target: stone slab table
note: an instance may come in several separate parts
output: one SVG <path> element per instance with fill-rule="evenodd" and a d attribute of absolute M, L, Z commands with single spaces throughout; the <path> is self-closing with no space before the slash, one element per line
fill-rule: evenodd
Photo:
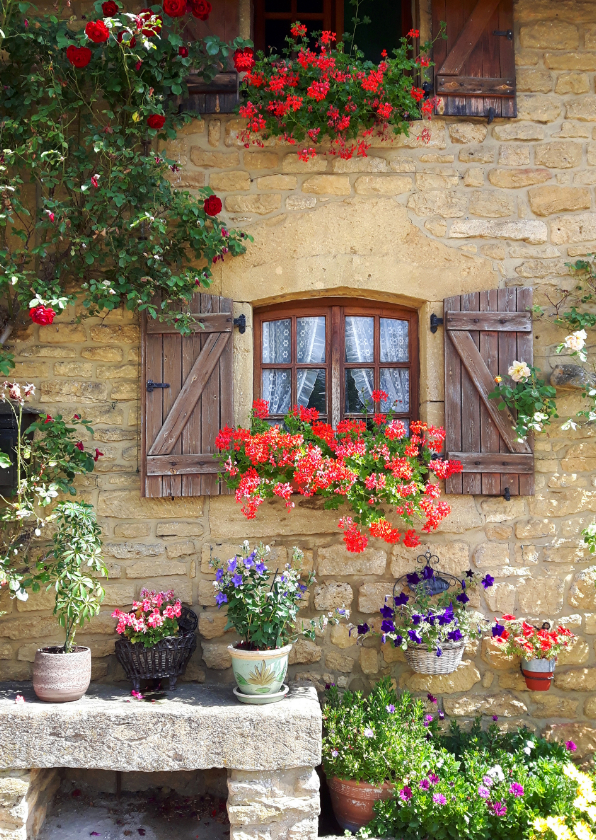
<path fill-rule="evenodd" d="M 38 701 L 29 685 L 0 683 L 0 840 L 31 840 L 40 829 L 48 805 L 59 784 L 59 768 L 106 769 L 120 771 L 167 771 L 228 768 L 228 812 L 231 825 L 231 840 L 316 840 L 320 806 L 318 777 L 314 769 L 321 761 L 322 716 L 314 687 L 294 687 L 282 702 L 263 706 L 243 705 L 234 698 L 231 687 L 183 685 L 156 702 L 137 701 L 123 688 L 93 684 L 85 696 L 75 703 L 53 704 Z M 24 694 L 25 704 L 15 703 L 16 693 Z"/>

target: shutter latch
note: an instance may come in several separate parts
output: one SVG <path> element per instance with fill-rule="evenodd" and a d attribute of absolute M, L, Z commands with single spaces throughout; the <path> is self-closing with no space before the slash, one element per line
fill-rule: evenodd
<path fill-rule="evenodd" d="M 150 379 L 146 382 L 146 390 L 151 393 L 157 388 L 163 389 L 170 388 L 170 383 L 157 383 Z"/>
<path fill-rule="evenodd" d="M 439 317 L 433 312 L 430 317 L 430 327 L 431 333 L 435 334 L 437 331 L 439 326 L 444 324 L 444 319 Z"/>
<path fill-rule="evenodd" d="M 244 334 L 246 330 L 246 318 L 245 314 L 241 314 L 239 317 L 235 318 L 233 322 L 235 327 L 239 327 L 239 333 Z"/>
<path fill-rule="evenodd" d="M 510 29 L 506 30 L 497 30 L 493 31 L 493 36 L 505 37 L 510 41 L 514 40 L 513 39 L 513 31 Z"/>

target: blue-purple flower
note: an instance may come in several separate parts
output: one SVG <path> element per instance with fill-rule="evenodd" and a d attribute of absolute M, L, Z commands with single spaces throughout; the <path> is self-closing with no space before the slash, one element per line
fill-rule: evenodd
<path fill-rule="evenodd" d="M 505 629 L 504 625 L 501 625 L 497 622 L 492 628 L 492 638 L 501 636 Z"/>
<path fill-rule="evenodd" d="M 399 634 L 397 634 L 394 640 L 394 647 L 398 647 L 402 644 L 403 640 L 403 636 Z"/>
<path fill-rule="evenodd" d="M 395 707 L 393 704 L 389 704 L 386 706 L 386 710 L 389 714 L 393 714 L 395 711 Z"/>
<path fill-rule="evenodd" d="M 221 582 L 223 578 L 224 574 L 223 569 L 219 568 L 218 568 L 216 572 L 215 578 L 217 582 Z"/>
<path fill-rule="evenodd" d="M 409 599 L 409 595 L 408 597 L 404 592 L 401 592 L 399 596 L 394 597 L 394 602 L 395 606 L 404 606 L 408 603 Z"/>
<path fill-rule="evenodd" d="M 228 572 L 232 573 L 233 572 L 235 571 L 237 564 L 237 558 L 235 557 L 228 561 Z"/>
<path fill-rule="evenodd" d="M 470 600 L 466 593 L 464 592 L 463 592 L 456 596 L 456 601 L 457 601 L 462 604 L 466 604 Z"/>
<path fill-rule="evenodd" d="M 462 635 L 460 628 L 456 628 L 448 633 L 448 639 L 454 642 L 460 641 L 463 637 L 463 633 Z"/>
<path fill-rule="evenodd" d="M 432 695 L 431 693 L 427 693 L 427 697 L 428 701 L 434 704 L 437 704 L 437 698 Z"/>
<path fill-rule="evenodd" d="M 380 609 L 380 613 L 382 617 L 387 619 L 392 618 L 393 618 L 394 613 L 393 608 L 390 607 L 386 605 L 385 605 Z"/>
<path fill-rule="evenodd" d="M 438 645 L 436 651 L 436 656 L 439 657 L 441 657 L 443 652 L 442 651 L 442 650 Z"/>
<path fill-rule="evenodd" d="M 266 572 L 267 571 L 267 567 L 266 566 L 263 562 L 260 562 L 255 564 L 255 570 L 256 570 L 258 574 L 262 574 Z"/>
<path fill-rule="evenodd" d="M 241 574 L 240 573 L 236 573 L 231 579 L 232 582 L 235 587 L 242 585 L 243 579 Z"/>
<path fill-rule="evenodd" d="M 419 575 L 415 572 L 406 575 L 406 578 L 409 586 L 414 586 L 420 583 L 420 579 Z"/>
<path fill-rule="evenodd" d="M 215 596 L 215 600 L 217 605 L 220 606 L 224 603 L 227 603 L 228 599 L 226 595 L 225 594 L 221 592 L 217 592 Z"/>
<path fill-rule="evenodd" d="M 245 558 L 244 559 L 243 561 L 245 568 L 249 569 L 253 567 L 255 564 L 254 556 L 255 558 L 255 552 L 253 552 Z"/>
<path fill-rule="evenodd" d="M 422 643 L 422 639 L 418 632 L 414 630 L 409 630 L 408 633 L 410 640 L 416 643 L 416 644 L 420 644 Z"/>
<path fill-rule="evenodd" d="M 369 632 L 369 625 L 366 623 L 362 623 L 364 624 L 359 624 L 357 627 L 358 635 L 363 635 Z"/>
<path fill-rule="evenodd" d="M 395 632 L 395 626 L 393 621 L 385 619 L 381 623 L 381 632 L 386 633 Z"/>
<path fill-rule="evenodd" d="M 486 589 L 490 587 L 494 584 L 494 577 L 487 573 L 483 579 L 481 581 L 482 586 Z"/>
<path fill-rule="evenodd" d="M 474 576 L 474 571 L 470 569 L 471 570 L 466 571 L 466 573 L 465 573 L 467 578 L 472 579 Z"/>
<path fill-rule="evenodd" d="M 434 570 L 430 565 L 426 565 L 423 570 L 422 575 L 423 580 L 431 580 L 434 576 Z"/>
<path fill-rule="evenodd" d="M 418 626 L 422 620 L 423 616 L 419 614 L 413 614 L 412 617 L 412 621 L 415 626 Z"/>

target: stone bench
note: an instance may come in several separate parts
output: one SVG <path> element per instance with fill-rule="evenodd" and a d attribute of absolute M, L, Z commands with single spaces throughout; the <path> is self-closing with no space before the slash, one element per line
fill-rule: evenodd
<path fill-rule="evenodd" d="M 169 771 L 226 768 L 228 777 L 227 807 L 231 826 L 231 840 L 315 840 L 318 834 L 319 780 L 314 768 L 321 762 L 322 715 L 314 687 L 294 687 L 283 701 L 265 706 L 242 705 L 234 698 L 230 687 L 181 686 L 162 700 L 151 702 L 133 700 L 125 689 L 93 684 L 85 697 L 75 703 L 49 704 L 38 701 L 32 691 L 19 685 L 0 684 L 0 840 L 28 840 L 36 835 L 43 822 L 48 805 L 60 782 L 58 768 L 78 768 L 123 771 Z M 15 704 L 16 693 L 24 694 L 25 704 Z"/>

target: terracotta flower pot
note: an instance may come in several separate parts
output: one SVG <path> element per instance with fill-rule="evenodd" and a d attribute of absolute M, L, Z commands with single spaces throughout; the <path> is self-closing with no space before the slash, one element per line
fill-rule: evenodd
<path fill-rule="evenodd" d="M 259 651 L 252 651 L 236 648 L 232 645 L 228 647 L 231 657 L 233 671 L 240 693 L 250 695 L 266 695 L 279 693 L 287 672 L 289 654 L 292 648 L 291 644 L 278 649 Z"/>
<path fill-rule="evenodd" d="M 526 682 L 528 689 L 532 691 L 549 691 L 554 677 L 554 672 L 556 663 L 556 659 L 534 659 L 527 661 L 522 661 L 521 666 L 521 670 Z"/>
<path fill-rule="evenodd" d="M 369 823 L 374 817 L 373 806 L 375 802 L 392 798 L 395 786 L 391 783 L 384 783 L 378 786 L 356 781 L 344 780 L 335 777 L 328 780 L 328 784 L 334 813 L 338 822 L 343 829 L 355 832 Z"/>
<path fill-rule="evenodd" d="M 65 654 L 60 647 L 54 646 L 37 650 L 35 657 L 33 669 L 33 687 L 38 699 L 48 702 L 68 702 L 77 700 L 84 695 L 90 683 L 91 677 L 91 652 L 88 647 L 76 646 L 72 652 Z"/>

